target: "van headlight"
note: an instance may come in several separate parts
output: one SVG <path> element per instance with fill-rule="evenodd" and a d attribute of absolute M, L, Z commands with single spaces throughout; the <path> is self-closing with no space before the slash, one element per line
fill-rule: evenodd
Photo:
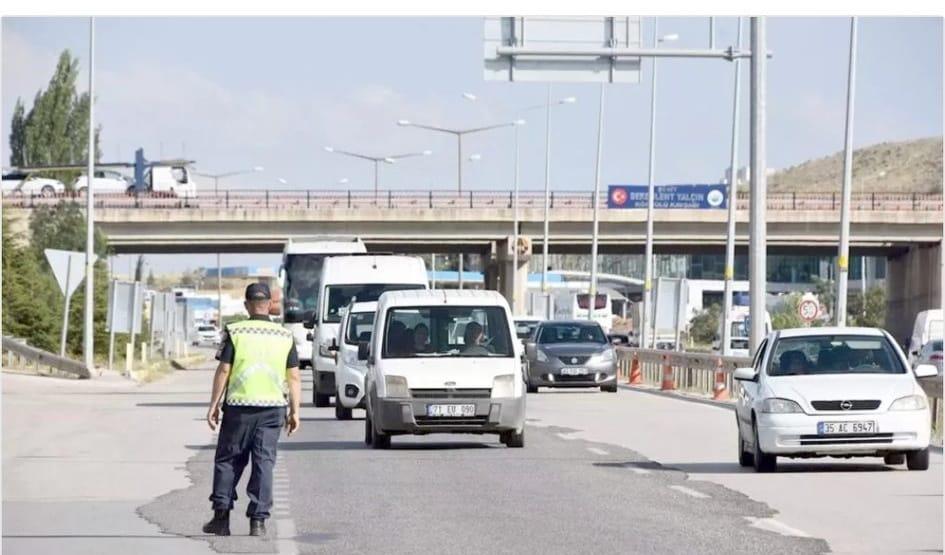
<path fill-rule="evenodd" d="M 505 375 L 501 375 L 494 378 L 491 396 L 493 398 L 510 398 L 515 396 L 514 388 L 515 378 L 514 374 L 509 374 Z"/>
<path fill-rule="evenodd" d="M 406 378 L 402 376 L 388 375 L 385 378 L 385 386 L 387 397 L 396 398 L 406 398 L 410 397 L 410 393 L 407 384 Z"/>
<path fill-rule="evenodd" d="M 903 397 L 895 400 L 890 406 L 889 410 L 894 411 L 903 411 L 922 410 L 927 408 L 927 401 L 925 396 L 916 394 Z"/>
<path fill-rule="evenodd" d="M 328 350 L 328 345 L 320 344 L 319 347 L 319 355 L 323 357 L 329 358 L 333 356 L 333 353 Z"/>
<path fill-rule="evenodd" d="M 769 398 L 762 401 L 761 413 L 768 413 L 778 414 L 791 413 L 801 413 L 803 412 L 800 406 L 794 401 L 788 399 L 778 398 Z"/>
<path fill-rule="evenodd" d="M 537 348 L 539 349 L 536 349 L 536 358 L 538 362 L 548 362 L 548 357 L 541 348 Z"/>

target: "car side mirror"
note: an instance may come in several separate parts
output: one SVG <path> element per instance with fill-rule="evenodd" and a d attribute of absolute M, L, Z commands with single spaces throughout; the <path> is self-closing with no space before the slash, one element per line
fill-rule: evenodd
<path fill-rule="evenodd" d="M 306 340 L 308 341 L 312 341 L 314 340 L 314 336 L 312 332 L 308 332 L 306 335 Z M 308 327 L 307 324 L 306 327 Z"/>
<path fill-rule="evenodd" d="M 364 341 L 358 343 L 358 361 L 367 361 L 369 357 L 370 351 L 368 342 Z"/>
<path fill-rule="evenodd" d="M 339 351 L 339 347 L 337 341 L 337 339 L 333 338 L 331 343 L 328 347 L 328 351 L 331 352 L 337 352 Z"/>
<path fill-rule="evenodd" d="M 918 378 L 926 378 L 933 377 L 937 376 L 938 372 L 936 366 L 928 364 L 918 364 L 914 369 L 914 375 Z"/>
<path fill-rule="evenodd" d="M 525 349 L 527 357 L 531 358 L 531 357 L 535 356 L 536 349 L 537 347 L 535 342 L 528 341 L 530 342 L 525 343 Z"/>
<path fill-rule="evenodd" d="M 303 317 L 303 327 L 307 329 L 314 329 L 316 326 L 316 315 L 314 311 L 307 311 Z"/>
<path fill-rule="evenodd" d="M 747 381 L 757 381 L 757 374 L 754 368 L 749 367 L 747 368 L 738 368 L 734 371 L 733 376 L 734 380 Z"/>

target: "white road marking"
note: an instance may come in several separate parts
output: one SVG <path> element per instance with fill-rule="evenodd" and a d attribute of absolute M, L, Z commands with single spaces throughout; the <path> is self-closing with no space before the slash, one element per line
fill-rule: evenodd
<path fill-rule="evenodd" d="M 564 433 L 557 433 L 556 435 L 560 438 L 566 440 L 573 440 L 577 438 Z"/>
<path fill-rule="evenodd" d="M 669 488 L 680 492 L 693 497 L 703 499 L 710 498 L 710 496 L 699 491 L 683 486 L 677 485 L 673 485 L 668 487 Z"/>
<path fill-rule="evenodd" d="M 753 527 L 787 536 L 792 536 L 796 537 L 809 538 L 810 535 L 802 531 L 787 525 L 773 518 L 744 517 L 750 522 Z"/>
<path fill-rule="evenodd" d="M 605 456 L 609 454 L 607 451 L 596 447 L 587 447 L 587 450 L 593 453 L 598 455 Z"/>
<path fill-rule="evenodd" d="M 277 528 L 276 543 L 275 541 L 279 555 L 297 555 L 299 551 L 298 546 L 295 540 L 296 532 L 295 524 L 293 519 L 290 518 L 286 519 L 276 519 L 276 530 Z"/>

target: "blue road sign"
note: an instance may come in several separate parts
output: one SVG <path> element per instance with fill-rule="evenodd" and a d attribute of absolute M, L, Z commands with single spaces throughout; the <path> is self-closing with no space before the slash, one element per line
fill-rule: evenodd
<path fill-rule="evenodd" d="M 721 184 L 687 184 L 685 185 L 660 185 L 655 187 L 656 195 L 654 203 L 654 208 L 665 209 L 723 209 L 727 207 L 726 186 Z M 644 185 L 609 185 L 608 192 L 608 208 L 617 209 L 646 209 L 648 200 L 648 188 Z"/>

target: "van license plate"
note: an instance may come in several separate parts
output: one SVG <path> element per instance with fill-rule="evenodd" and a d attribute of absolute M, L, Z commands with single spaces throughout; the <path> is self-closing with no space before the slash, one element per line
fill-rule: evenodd
<path fill-rule="evenodd" d="M 818 422 L 817 431 L 818 435 L 849 434 L 864 434 L 875 433 L 878 431 L 875 421 L 849 421 L 847 422 Z"/>
<path fill-rule="evenodd" d="M 561 369 L 560 373 L 563 375 L 574 376 L 587 375 L 588 372 L 586 368 L 574 367 L 566 367 Z"/>
<path fill-rule="evenodd" d="M 427 416 L 432 417 L 471 417 L 475 416 L 476 404 L 433 404 L 427 406 Z"/>

